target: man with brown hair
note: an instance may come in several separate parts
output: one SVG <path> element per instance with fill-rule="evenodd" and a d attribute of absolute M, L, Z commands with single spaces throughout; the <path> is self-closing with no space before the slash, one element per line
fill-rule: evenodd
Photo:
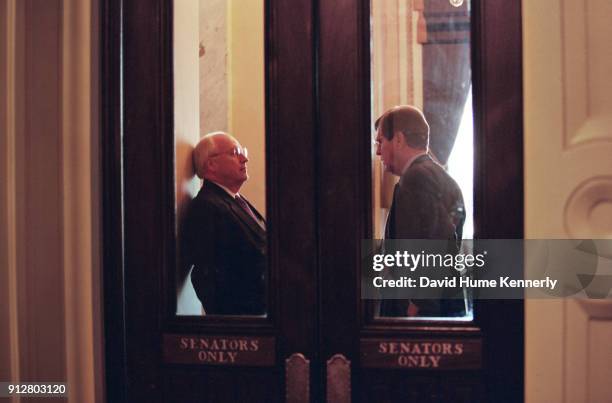
<path fill-rule="evenodd" d="M 394 189 L 393 199 L 385 227 L 385 239 L 425 239 L 452 240 L 450 253 L 457 253 L 460 249 L 465 212 L 462 194 L 457 184 L 447 173 L 444 168 L 432 159 L 428 152 L 429 138 L 429 126 L 422 112 L 415 107 L 407 105 L 399 105 L 387 111 L 375 121 L 377 153 L 380 156 L 386 170 L 400 178 Z M 440 301 L 432 300 L 386 300 L 381 304 L 381 316 L 439 316 L 457 314 L 444 308 Z M 450 302 L 446 305 L 463 305 Z"/>

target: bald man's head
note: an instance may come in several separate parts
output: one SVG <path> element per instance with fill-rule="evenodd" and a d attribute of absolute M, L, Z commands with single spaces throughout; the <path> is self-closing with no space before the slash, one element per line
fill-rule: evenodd
<path fill-rule="evenodd" d="M 246 162 L 248 161 L 246 150 L 240 144 L 237 139 L 225 132 L 213 132 L 205 135 L 196 146 L 193 153 L 193 160 L 196 173 L 199 178 L 212 181 L 224 186 L 236 193 L 248 178 Z"/>

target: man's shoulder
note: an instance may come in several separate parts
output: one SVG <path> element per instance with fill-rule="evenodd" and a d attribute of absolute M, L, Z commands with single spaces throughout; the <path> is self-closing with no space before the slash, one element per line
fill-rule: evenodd
<path fill-rule="evenodd" d="M 438 163 L 428 154 L 425 154 L 418 157 L 408 168 L 404 173 L 407 174 L 411 174 L 424 173 L 432 171 L 444 171 L 444 168 Z"/>
<path fill-rule="evenodd" d="M 445 173 L 444 168 L 432 160 L 430 156 L 425 155 L 420 157 L 411 164 L 402 174 L 400 178 L 400 186 L 414 182 L 434 180 L 438 176 Z"/>
<path fill-rule="evenodd" d="M 444 167 L 437 163 L 429 156 L 423 156 L 413 163 L 402 175 L 400 179 L 400 189 L 406 191 L 413 191 L 417 187 L 423 190 L 435 191 L 436 192 L 441 189 L 447 192 L 459 190 L 459 188 L 456 182 L 449 174 Z"/>
<path fill-rule="evenodd" d="M 224 214 L 230 210 L 228 196 L 225 196 L 209 186 L 204 185 L 200 190 L 194 199 L 189 203 L 188 212 L 188 216 L 195 218 L 203 216 L 219 216 Z"/>
<path fill-rule="evenodd" d="M 218 186 L 213 183 L 205 183 L 196 196 L 193 201 L 198 204 L 214 206 L 226 207 L 231 200 L 230 196 L 222 189 Z"/>

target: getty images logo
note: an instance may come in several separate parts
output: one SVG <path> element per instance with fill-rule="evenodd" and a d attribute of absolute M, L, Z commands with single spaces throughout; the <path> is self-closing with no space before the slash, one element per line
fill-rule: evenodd
<path fill-rule="evenodd" d="M 547 277 L 558 279 L 559 285 L 553 289 L 543 289 L 538 291 L 556 297 L 574 297 L 579 298 L 602 299 L 612 297 L 612 240 L 602 240 L 585 239 L 581 240 L 525 240 L 525 278 L 543 278 Z"/>

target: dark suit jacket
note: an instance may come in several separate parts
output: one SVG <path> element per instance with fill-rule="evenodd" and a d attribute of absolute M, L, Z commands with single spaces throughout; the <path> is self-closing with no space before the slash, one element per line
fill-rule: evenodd
<path fill-rule="evenodd" d="M 265 296 L 266 258 L 266 234 L 264 229 L 225 191 L 213 182 L 205 181 L 204 185 L 190 205 L 184 223 L 184 230 L 182 238 L 183 256 L 187 264 L 193 264 L 191 277 L 194 288 L 207 314 L 219 314 L 240 315 L 245 314 L 260 315 L 266 312 Z M 249 204 L 254 214 L 264 223 L 262 216 Z"/>
<path fill-rule="evenodd" d="M 465 220 L 465 209 L 461 191 L 456 183 L 440 165 L 435 162 L 427 154 L 418 157 L 404 172 L 395 188 L 392 205 L 385 230 L 385 239 L 441 239 L 454 240 L 457 245 L 457 252 L 461 243 L 463 224 Z"/>
<path fill-rule="evenodd" d="M 404 172 L 394 190 L 393 202 L 390 210 L 385 229 L 385 239 L 425 239 L 448 240 L 445 250 L 437 252 L 457 254 L 460 250 L 465 213 L 464 203 L 461 191 L 457 184 L 440 165 L 433 161 L 429 155 L 423 155 L 418 157 Z M 419 308 L 419 316 L 455 316 L 463 314 L 463 300 L 413 300 Z M 409 300 L 385 300 L 381 305 L 381 314 L 385 316 L 405 316 Z"/>

